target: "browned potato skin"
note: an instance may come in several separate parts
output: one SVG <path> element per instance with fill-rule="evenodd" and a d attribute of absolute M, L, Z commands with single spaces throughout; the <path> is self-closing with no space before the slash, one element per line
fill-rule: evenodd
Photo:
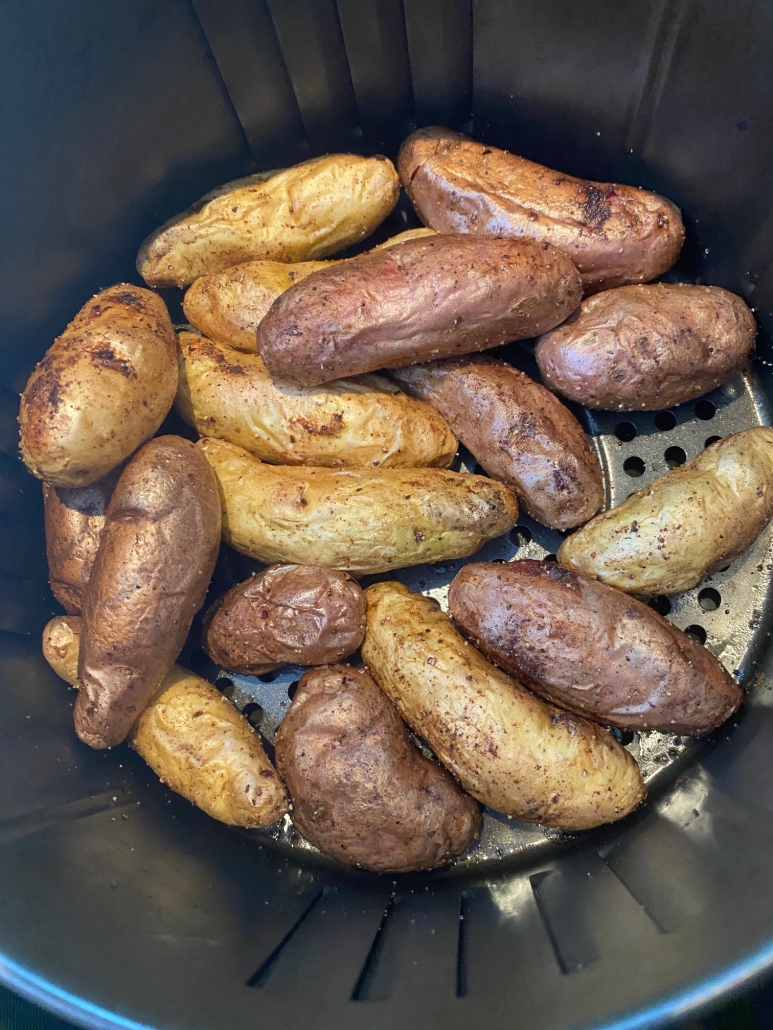
<path fill-rule="evenodd" d="M 421 219 L 440 233 L 467 233 L 522 237 L 549 242 L 564 252 L 580 270 L 586 293 L 623 285 L 650 281 L 665 272 L 678 257 L 685 235 L 679 208 L 659 195 L 629 186 L 588 181 L 564 174 L 440 127 L 420 129 L 403 141 L 398 160 L 398 170 L 404 186 Z"/>
<path fill-rule="evenodd" d="M 172 435 L 153 439 L 126 465 L 112 496 L 85 598 L 79 676 L 82 686 L 74 711 L 76 734 L 94 748 L 111 747 L 121 742 L 171 667 L 184 644 L 194 616 L 203 603 L 219 549 L 221 526 L 221 510 L 217 483 L 208 462 L 194 444 Z"/>
<path fill-rule="evenodd" d="M 506 564 L 470 563 L 453 580 L 449 592 L 449 611 L 456 622 L 487 657 L 549 701 L 602 724 L 633 730 L 657 730 L 684 735 L 706 734 L 724 722 L 738 707 L 744 694 L 718 659 L 710 652 L 643 603 L 601 583 L 548 562 L 522 560 Z"/>
<path fill-rule="evenodd" d="M 599 510 L 605 497 L 600 464 L 576 418 L 549 391 L 515 368 L 488 357 L 473 357 L 447 360 L 395 370 L 390 374 L 408 394 L 433 405 L 450 425 L 455 434 L 491 476 L 513 487 L 525 511 L 544 525 L 565 531 L 586 521 Z"/>
<path fill-rule="evenodd" d="M 757 329 L 753 314 L 741 298 L 719 287 L 663 283 L 639 286 L 628 286 L 600 293 L 584 301 L 573 318 L 538 341 L 535 354 L 545 385 L 567 398 L 590 408 L 625 411 L 662 409 L 691 400 L 723 384 L 748 365 L 752 357 Z"/>
<path fill-rule="evenodd" d="M 278 380 L 312 386 L 332 379 L 465 354 L 545 332 L 565 319 L 580 304 L 581 279 L 568 258 L 548 245 L 522 240 L 477 236 L 436 236 L 411 241 L 332 265 L 305 278 L 281 295 L 258 326 L 258 346 L 271 375 Z"/>
<path fill-rule="evenodd" d="M 342 665 L 332 665 L 307 672 L 301 679 L 291 706 L 278 729 L 275 743 L 277 767 L 292 797 L 294 826 L 317 848 L 341 861 L 376 872 L 402 872 L 434 868 L 463 852 L 476 836 L 480 821 L 480 808 L 442 767 L 424 757 L 411 743 L 406 727 L 392 705 L 367 673 Z"/>
<path fill-rule="evenodd" d="M 362 590 L 353 578 L 343 572 L 315 566 L 295 565 L 274 565 L 232 588 L 207 613 L 201 646 L 211 659 L 227 670 L 252 675 L 268 672 L 287 664 L 314 666 L 337 662 L 353 653 L 364 639 L 366 604 Z"/>

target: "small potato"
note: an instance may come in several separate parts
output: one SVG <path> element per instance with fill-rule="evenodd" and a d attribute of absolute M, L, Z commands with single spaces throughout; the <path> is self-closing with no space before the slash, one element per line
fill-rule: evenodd
<path fill-rule="evenodd" d="M 631 593 L 646 597 L 689 590 L 740 556 L 753 544 L 773 515 L 773 428 L 757 427 L 733 435 L 711 445 L 693 460 L 665 474 L 615 508 L 597 516 L 562 543 L 557 556 L 561 565 Z"/>
<path fill-rule="evenodd" d="M 426 739 L 441 762 L 455 775 L 466 791 L 491 808 L 517 818 L 570 830 L 586 829 L 623 818 L 639 805 L 646 793 L 637 763 L 605 729 L 546 704 L 488 661 L 458 634 L 451 621 L 432 600 L 413 593 L 397 582 L 381 582 L 367 589 L 368 614 L 366 636 L 361 651 L 369 672 L 417 734 Z"/>
<path fill-rule="evenodd" d="M 425 757 L 412 745 L 406 727 L 390 702 L 366 673 L 341 664 L 307 672 L 301 679 L 291 706 L 278 729 L 275 742 L 277 767 L 291 794 L 293 826 L 313 845 L 341 861 L 377 872 L 399 872 L 435 868 L 464 851 L 476 836 L 480 821 L 480 806 L 462 790 L 443 768 Z"/>
<path fill-rule="evenodd" d="M 736 710 L 744 695 L 718 659 L 709 651 L 644 604 L 612 588 L 548 562 L 524 560 L 504 564 L 470 563 L 462 569 L 451 584 L 448 598 L 449 610 L 455 621 L 487 657 L 547 700 L 596 722 L 632 730 L 659 730 L 683 735 L 704 734 L 716 728 Z"/>
<path fill-rule="evenodd" d="M 30 473 L 56 487 L 79 487 L 94 483 L 110 473 L 156 432 L 173 403 L 177 387 L 177 363 L 174 331 L 163 301 L 150 291 L 123 283 L 100 292 L 86 304 L 32 372 L 22 395 L 19 414 L 21 455 Z"/>
<path fill-rule="evenodd" d="M 473 357 L 447 360 L 395 370 L 390 375 L 412 396 L 430 403 L 447 419 L 455 434 L 490 475 L 512 487 L 527 513 L 543 524 L 563 531 L 588 520 L 601 507 L 605 495 L 600 465 L 578 421 L 552 394 L 519 370 L 488 357 Z"/>
<path fill-rule="evenodd" d="M 573 319 L 539 339 L 535 354 L 545 386 L 589 408 L 629 411 L 662 409 L 691 400 L 727 382 L 751 361 L 757 329 L 753 314 L 741 298 L 719 287 L 660 283 L 609 290 L 585 300 Z"/>
<path fill-rule="evenodd" d="M 261 561 L 324 566 L 366 575 L 414 565 L 465 557 L 477 551 L 486 541 L 511 529 L 519 514 L 515 497 L 506 487 L 487 478 L 433 469 L 354 469 L 339 471 L 266 465 L 237 446 L 206 437 L 197 444 L 209 460 L 218 480 L 223 510 L 223 539 L 237 550 Z"/>
<path fill-rule="evenodd" d="M 181 332 L 178 336 L 180 367 L 176 408 L 182 418 L 203 436 L 215 436 L 245 448 L 261 460 L 282 465 L 413 467 L 450 465 L 457 451 L 457 441 L 444 419 L 430 406 L 405 395 L 386 378 L 374 375 L 332 382 L 318 387 L 275 386 L 259 355 L 240 354 L 227 347 L 193 333 Z"/>
<path fill-rule="evenodd" d="M 325 257 L 370 235 L 394 208 L 399 196 L 399 182 L 393 163 L 383 156 L 366 158 L 351 154 L 333 154 L 307 161 L 288 169 L 266 172 L 231 182 L 202 197 L 193 207 L 168 221 L 144 241 L 137 256 L 137 269 L 147 284 L 156 287 L 185 285 L 200 277 L 252 259 L 294 262 Z"/>
<path fill-rule="evenodd" d="M 349 656 L 360 646 L 365 632 L 365 598 L 360 586 L 346 573 L 314 566 L 294 565 L 274 565 L 229 590 L 207 613 L 201 646 L 212 660 L 227 670 L 250 675 L 259 675 L 289 664 L 312 666 L 328 664 Z"/>

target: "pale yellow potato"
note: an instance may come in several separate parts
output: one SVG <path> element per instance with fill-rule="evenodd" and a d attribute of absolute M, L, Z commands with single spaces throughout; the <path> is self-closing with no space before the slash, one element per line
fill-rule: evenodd
<path fill-rule="evenodd" d="M 315 565 L 365 575 L 424 563 L 470 556 L 488 540 L 510 530 L 518 515 L 517 500 L 507 487 L 488 478 L 436 469 L 360 469 L 338 470 L 267 465 L 237 446 L 212 438 L 202 438 L 198 444 L 210 462 L 219 483 L 223 512 L 223 540 L 239 551 L 263 562 Z"/>
<path fill-rule="evenodd" d="M 197 203 L 150 234 L 139 249 L 136 268 L 149 286 L 183 286 L 198 278 L 242 262 L 257 259 L 294 262 L 325 257 L 368 236 L 393 209 L 399 196 L 399 180 L 392 162 L 384 157 L 366 158 L 351 154 L 334 154 L 310 160 L 287 169 L 268 172 L 229 183 L 202 197 Z"/>
<path fill-rule="evenodd" d="M 243 354 L 192 332 L 178 333 L 180 364 L 176 407 L 182 418 L 203 436 L 213 436 L 241 446 L 265 462 L 284 465 L 404 467 L 449 466 L 457 452 L 457 441 L 443 417 L 425 402 L 412 399 L 384 377 L 371 374 L 308 388 L 274 384 L 259 354 Z"/>
<path fill-rule="evenodd" d="M 512 678 L 492 665 L 458 633 L 449 617 L 434 602 L 396 582 L 383 582 L 366 589 L 368 608 L 366 636 L 361 651 L 370 674 L 414 731 L 426 740 L 440 761 L 455 775 L 464 789 L 484 804 L 509 816 L 568 830 L 582 830 L 621 819 L 635 809 L 645 797 L 646 790 L 636 761 L 607 731 L 582 718 L 568 714 L 537 698 Z"/>

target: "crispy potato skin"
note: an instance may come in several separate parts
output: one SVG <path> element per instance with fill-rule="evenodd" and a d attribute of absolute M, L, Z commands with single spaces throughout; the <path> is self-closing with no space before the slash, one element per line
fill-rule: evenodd
<path fill-rule="evenodd" d="M 547 562 L 524 560 L 504 564 L 470 563 L 453 580 L 449 592 L 449 610 L 454 620 L 487 657 L 543 697 L 561 707 L 599 723 L 635 730 L 658 730 L 686 735 L 703 734 L 716 728 L 736 710 L 744 695 L 718 658 L 640 601 L 601 583 Z"/>
<path fill-rule="evenodd" d="M 401 180 L 422 221 L 441 233 L 466 233 L 524 237 L 553 244 L 566 254 L 581 272 L 586 293 L 653 279 L 668 269 L 678 257 L 685 236 L 679 209 L 664 197 L 630 186 L 595 182 L 568 176 L 494 147 L 484 145 L 448 129 L 435 127 L 418 130 L 404 141 L 397 162 Z"/>
<path fill-rule="evenodd" d="M 223 510 L 223 539 L 239 551 L 264 562 L 317 565 L 365 575 L 423 563 L 465 557 L 477 551 L 486 541 L 505 532 L 515 524 L 518 510 L 515 496 L 506 487 L 487 478 L 434 469 L 353 469 L 341 471 L 266 465 L 236 446 L 206 437 L 196 445 L 205 453 L 218 479 Z"/>
<path fill-rule="evenodd" d="M 432 404 L 448 422 L 457 436 L 490 475 L 512 487 L 527 513 L 549 527 L 565 530 L 585 522 L 603 505 L 604 493 L 602 473 L 596 456 L 576 419 L 549 391 L 518 370 L 492 358 L 474 357 L 447 360 L 395 370 L 390 374 L 408 394 Z"/>
<path fill-rule="evenodd" d="M 708 447 L 693 460 L 665 474 L 615 508 L 597 516 L 562 543 L 557 556 L 560 564 L 630 593 L 646 597 L 689 590 L 740 556 L 753 544 L 773 515 L 773 428 L 757 427 L 730 436 Z"/>
<path fill-rule="evenodd" d="M 314 666 L 337 662 L 355 652 L 364 638 L 366 605 L 363 592 L 355 580 L 343 572 L 314 566 L 294 565 L 274 565 L 229 590 L 207 613 L 201 646 L 211 659 L 229 671 L 257 675 L 291 664 Z"/>
<path fill-rule="evenodd" d="M 316 158 L 287 169 L 258 174 L 222 186 L 200 199 L 193 207 L 168 221 L 144 240 L 137 257 L 137 270 L 149 286 L 183 286 L 198 278 L 252 259 L 292 262 L 323 258 L 368 236 L 394 208 L 399 196 L 399 181 L 393 163 L 384 157 L 366 158 L 351 154 L 337 154 Z"/>
<path fill-rule="evenodd" d="M 406 727 L 390 702 L 366 673 L 340 664 L 308 671 L 301 679 L 292 703 L 276 734 L 276 763 L 291 795 L 293 824 L 316 847 L 341 861 L 377 872 L 398 872 L 434 868 L 465 851 L 476 835 L 480 821 L 480 808 L 442 767 L 424 757 L 411 743 Z"/>
<path fill-rule="evenodd" d="M 582 830 L 620 819 L 635 809 L 645 797 L 645 788 L 636 761 L 604 729 L 546 704 L 489 662 L 461 637 L 448 617 L 432 601 L 393 581 L 369 586 L 367 628 L 362 653 L 369 672 L 416 733 L 425 738 L 442 763 L 455 775 L 465 790 L 491 808 L 517 818 L 569 830 Z"/>
<path fill-rule="evenodd" d="M 94 296 L 56 340 L 30 376 L 21 399 L 19 415 L 21 455 L 30 473 L 56 487 L 80 487 L 96 482 L 117 467 L 156 432 L 171 406 L 178 386 L 175 334 L 163 301 L 151 291 L 121 283 Z"/>
<path fill-rule="evenodd" d="M 259 355 L 238 354 L 228 347 L 192 333 L 178 333 L 180 368 L 176 408 L 181 417 L 203 436 L 215 436 L 245 448 L 261 460 L 282 465 L 406 467 L 449 466 L 457 452 L 457 441 L 444 419 L 430 406 L 407 396 L 384 377 L 371 375 L 306 388 L 274 384 Z"/>
<path fill-rule="evenodd" d="M 693 399 L 723 384 L 748 365 L 752 356 L 757 329 L 753 314 L 741 298 L 719 287 L 663 283 L 639 286 L 629 286 L 600 293 L 584 301 L 573 319 L 539 339 L 535 354 L 545 386 L 572 400 L 591 408 L 615 410 L 658 410 Z"/>
<path fill-rule="evenodd" d="M 411 241 L 334 264 L 303 279 L 279 296 L 257 328 L 258 347 L 273 378 L 302 385 L 314 385 L 339 377 L 457 356 L 543 333 L 559 324 L 579 305 L 581 293 L 580 277 L 568 258 L 548 245 L 522 240 L 466 236 L 436 236 Z"/>
<path fill-rule="evenodd" d="M 179 654 L 194 616 L 203 602 L 218 553 L 221 525 L 219 496 L 210 466 L 192 443 L 169 435 L 151 440 L 125 468 L 113 493 L 85 598 L 79 672 L 82 688 L 75 707 L 75 728 L 81 740 L 95 748 L 111 747 L 121 742 Z"/>

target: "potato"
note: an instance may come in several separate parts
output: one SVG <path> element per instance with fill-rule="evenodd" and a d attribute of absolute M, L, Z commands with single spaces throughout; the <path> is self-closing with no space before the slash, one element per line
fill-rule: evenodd
<path fill-rule="evenodd" d="M 285 465 L 413 467 L 451 465 L 458 443 L 444 419 L 432 407 L 408 397 L 385 378 L 373 375 L 337 381 L 318 387 L 275 386 L 259 355 L 238 354 L 230 348 L 193 333 L 181 332 L 178 336 L 180 367 L 176 407 L 181 416 L 203 436 L 215 436 L 245 448 L 263 461 Z"/>
<path fill-rule="evenodd" d="M 76 734 L 95 749 L 120 743 L 175 661 L 185 641 L 194 615 L 203 603 L 218 552 L 221 527 L 220 508 L 216 481 L 207 462 L 193 444 L 173 435 L 152 439 L 125 468 L 113 492 L 85 597 L 79 676 L 82 686 L 74 711 Z"/>
<path fill-rule="evenodd" d="M 487 657 L 547 700 L 602 724 L 634 730 L 656 730 L 686 735 L 707 733 L 721 724 L 736 710 L 744 695 L 718 659 L 708 650 L 639 601 L 601 583 L 547 562 L 524 560 L 504 564 L 472 563 L 464 567 L 452 582 L 448 597 L 449 611 L 455 621 Z"/>
<path fill-rule="evenodd" d="M 399 182 L 393 163 L 383 156 L 366 158 L 351 154 L 335 154 L 309 160 L 288 169 L 266 172 L 231 182 L 207 194 L 185 212 L 173 218 L 147 237 L 137 255 L 137 269 L 147 284 L 156 287 L 185 285 L 200 277 L 252 259 L 294 262 L 325 257 L 370 235 L 394 208 L 399 196 Z"/>
<path fill-rule="evenodd" d="M 646 597 L 689 590 L 715 572 L 726 567 L 752 545 L 773 515 L 773 428 L 757 427 L 733 435 L 711 445 L 693 460 L 669 472 L 616 507 L 597 516 L 561 544 L 557 560 L 565 567 L 591 576 L 627 592 Z"/>
<path fill-rule="evenodd" d="M 213 818 L 223 823 L 249 828 L 267 826 L 281 818 L 288 810 L 287 796 L 283 786 L 266 755 L 259 736 L 237 709 L 210 683 L 174 664 L 130 732 L 128 742 L 167 785 Z M 50 621 L 43 631 L 43 654 L 56 673 L 73 686 L 80 687 L 77 670 L 82 620 L 76 617 L 58 617 Z"/>
<path fill-rule="evenodd" d="M 581 830 L 618 820 L 634 810 L 645 797 L 645 787 L 636 762 L 606 730 L 548 705 L 491 664 L 460 636 L 449 619 L 434 602 L 394 582 L 381 582 L 367 589 L 368 612 L 366 635 L 361 651 L 369 672 L 415 732 L 425 739 L 443 764 L 456 776 L 463 788 L 487 806 L 513 817 L 569 830 Z"/>
<path fill-rule="evenodd" d="M 757 329 L 753 314 L 741 298 L 719 287 L 660 283 L 642 286 L 629 286 L 604 292 L 585 300 L 573 319 L 539 339 L 535 354 L 545 386 L 586 407 L 613 410 L 656 410 L 689 401 L 727 382 L 751 361 Z"/>
<path fill-rule="evenodd" d="M 207 612 L 201 646 L 212 660 L 227 670 L 250 675 L 266 673 L 289 663 L 308 666 L 323 665 L 339 661 L 355 652 L 364 638 L 366 606 L 363 593 L 357 582 L 344 572 L 312 566 L 296 565 L 274 565 L 232 588 Z"/>
<path fill-rule="evenodd" d="M 174 331 L 163 301 L 150 291 L 121 283 L 99 293 L 86 304 L 32 372 L 22 395 L 19 414 L 21 455 L 30 473 L 56 487 L 80 487 L 96 482 L 117 467 L 156 432 L 171 406 L 177 389 L 177 363 Z"/>
<path fill-rule="evenodd" d="M 417 130 L 403 142 L 397 165 L 404 187 L 423 222 L 441 233 L 467 233 L 522 237 L 550 243 L 564 252 L 580 270 L 586 292 L 653 280 L 669 268 L 679 255 L 685 235 L 679 209 L 664 197 L 631 186 L 588 181 L 557 172 L 497 148 L 488 146 L 447 129 L 436 127 Z"/>
<path fill-rule="evenodd" d="M 447 360 L 395 370 L 390 374 L 409 395 L 431 403 L 448 421 L 458 437 L 490 475 L 512 487 L 528 514 L 549 527 L 565 530 L 586 521 L 602 506 L 604 495 L 602 473 L 596 456 L 576 419 L 554 396 L 519 370 L 485 356 Z"/>
<path fill-rule="evenodd" d="M 378 872 L 400 872 L 437 867 L 465 850 L 476 836 L 480 820 L 479 805 L 463 792 L 444 768 L 424 757 L 411 743 L 407 729 L 390 702 L 366 673 L 341 664 L 308 671 L 300 681 L 295 697 L 276 734 L 276 763 L 292 797 L 292 819 L 297 830 L 320 850 L 344 862 Z"/>
<path fill-rule="evenodd" d="M 467 556 L 478 550 L 486 541 L 509 530 L 516 522 L 518 510 L 515 498 L 506 487 L 487 478 L 433 469 L 353 469 L 341 471 L 266 465 L 236 446 L 207 437 L 198 442 L 218 478 L 223 509 L 223 539 L 239 551 L 261 561 L 324 566 L 362 575 Z"/>
<path fill-rule="evenodd" d="M 559 324 L 578 306 L 582 292 L 578 272 L 567 258 L 552 247 L 523 240 L 465 236 L 438 236 L 417 239 L 331 265 L 305 278 L 280 295 L 257 328 L 258 348 L 273 378 L 302 385 L 315 385 L 336 378 L 478 351 L 539 334 Z"/>

